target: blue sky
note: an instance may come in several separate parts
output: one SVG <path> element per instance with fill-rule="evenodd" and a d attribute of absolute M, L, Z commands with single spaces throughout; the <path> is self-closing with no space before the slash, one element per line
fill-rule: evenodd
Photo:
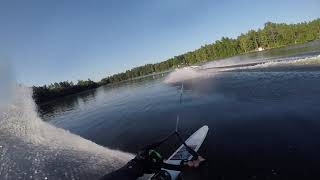
<path fill-rule="evenodd" d="M 90 78 L 94 80 L 99 80 L 104 77 L 130 68 L 148 63 L 159 62 L 171 57 L 197 48 L 206 43 L 211 43 L 223 36 L 234 37 L 251 29 L 261 28 L 266 21 L 293 23 L 315 19 L 320 17 L 320 0 L 314 0 L 275 0 L 261 1 L 239 0 L 232 1 L 198 0 L 91 0 L 84 1 L 80 0 L 30 0 L 26 1 L 16 0 L 0 0 L 0 58 L 9 61 L 14 68 L 17 81 L 26 85 L 41 85 L 57 81 L 85 79 Z"/>

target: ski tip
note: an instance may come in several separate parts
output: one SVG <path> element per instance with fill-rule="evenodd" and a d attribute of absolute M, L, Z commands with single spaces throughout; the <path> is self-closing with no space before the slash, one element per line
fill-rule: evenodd
<path fill-rule="evenodd" d="M 210 130 L 209 129 L 208 125 L 205 125 L 200 128 L 201 129 L 206 130 Z"/>

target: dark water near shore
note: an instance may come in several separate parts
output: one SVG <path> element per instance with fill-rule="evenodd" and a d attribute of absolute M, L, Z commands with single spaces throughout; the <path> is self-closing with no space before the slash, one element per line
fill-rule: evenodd
<path fill-rule="evenodd" d="M 248 54 L 208 63 L 196 68 L 187 68 L 178 70 L 159 78 L 142 80 L 111 86 L 106 86 L 79 94 L 61 99 L 41 107 L 39 110 L 44 120 L 56 126 L 70 131 L 103 146 L 134 153 L 142 147 L 159 139 L 172 132 L 175 127 L 177 113 L 180 117 L 180 131 L 185 138 L 203 125 L 209 125 L 210 131 L 200 151 L 209 161 L 210 175 L 218 179 L 315 179 L 320 178 L 319 166 L 320 160 L 320 42 L 314 42 L 309 44 Z M 184 87 L 183 102 L 179 104 L 180 87 L 183 82 Z M 174 151 L 173 147 L 168 146 L 163 148 L 164 154 L 168 155 Z"/>

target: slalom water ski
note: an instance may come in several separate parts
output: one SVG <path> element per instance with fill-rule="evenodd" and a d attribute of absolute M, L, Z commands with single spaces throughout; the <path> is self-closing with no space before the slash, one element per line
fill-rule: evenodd
<path fill-rule="evenodd" d="M 192 152 L 187 148 L 191 148 L 194 153 L 198 153 L 197 152 L 201 146 L 204 140 L 205 139 L 209 129 L 207 125 L 205 125 L 199 129 L 194 133 L 184 142 L 186 144 L 182 144 L 166 161 L 163 161 L 167 164 L 178 165 L 184 160 L 191 160 L 194 156 Z M 164 168 L 162 168 L 161 174 L 155 174 L 151 176 L 150 180 L 157 179 L 168 179 L 173 180 L 177 179 L 177 178 L 180 173 L 180 171 L 176 170 L 171 170 Z M 178 134 L 177 135 L 180 137 Z"/>

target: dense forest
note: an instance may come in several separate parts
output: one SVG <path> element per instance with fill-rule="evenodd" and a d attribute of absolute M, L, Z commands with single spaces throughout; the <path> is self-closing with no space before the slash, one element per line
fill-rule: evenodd
<path fill-rule="evenodd" d="M 74 82 L 65 81 L 48 85 L 40 86 L 39 87 L 33 86 L 33 97 L 36 102 L 38 104 L 61 97 L 80 92 L 90 89 L 97 88 L 99 84 L 89 79 L 85 81 L 83 80 L 79 80 L 77 84 L 72 83 Z"/>
<path fill-rule="evenodd" d="M 235 39 L 226 37 L 223 37 L 213 43 L 202 46 L 198 49 L 174 57 L 162 62 L 153 64 L 148 64 L 134 68 L 125 72 L 116 74 L 102 79 L 101 81 L 97 83 L 90 80 L 84 81 L 80 81 L 76 84 L 66 81 L 38 87 L 33 86 L 33 96 L 36 102 L 40 103 L 67 95 L 98 87 L 99 86 L 123 81 L 150 74 L 167 70 L 178 67 L 214 60 L 222 58 L 255 51 L 260 47 L 265 49 L 276 48 L 284 46 L 312 41 L 320 38 L 320 18 L 312 21 L 294 24 L 277 23 L 267 22 L 262 29 L 255 30 L 251 30 L 239 36 Z"/>

